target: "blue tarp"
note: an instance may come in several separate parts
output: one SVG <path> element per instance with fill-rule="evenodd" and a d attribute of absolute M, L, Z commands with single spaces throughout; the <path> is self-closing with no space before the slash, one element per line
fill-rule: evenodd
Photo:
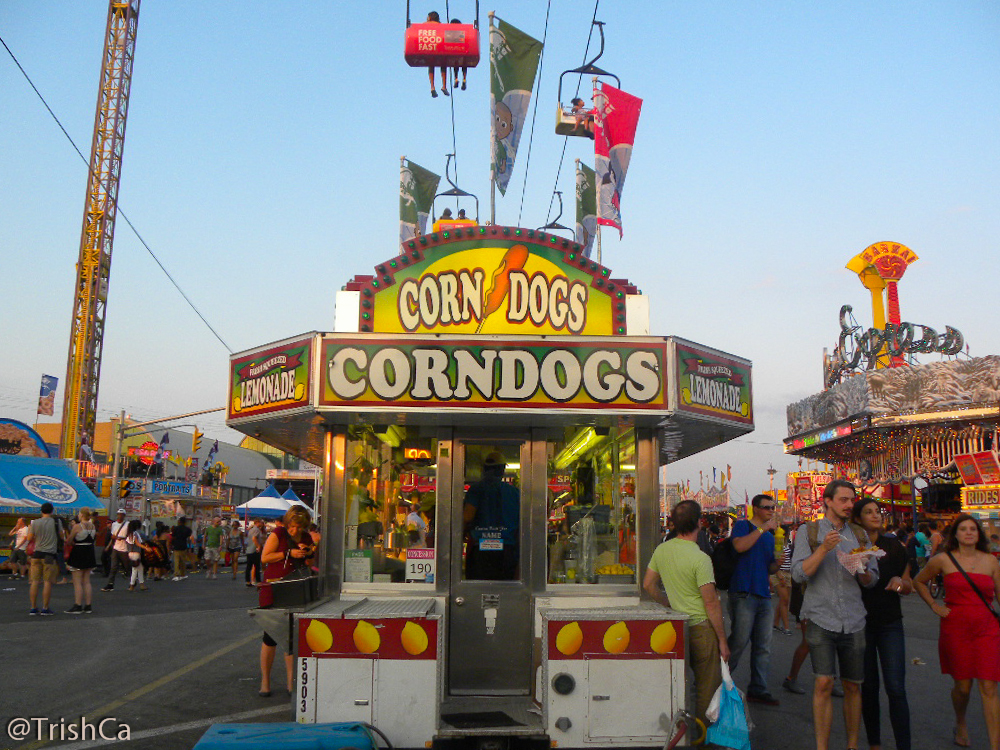
<path fill-rule="evenodd" d="M 70 463 L 59 459 L 0 455 L 0 513 L 27 515 L 39 515 L 41 503 L 52 502 L 56 515 L 71 516 L 81 509 L 86 508 L 104 512 L 105 506 L 81 480 Z"/>

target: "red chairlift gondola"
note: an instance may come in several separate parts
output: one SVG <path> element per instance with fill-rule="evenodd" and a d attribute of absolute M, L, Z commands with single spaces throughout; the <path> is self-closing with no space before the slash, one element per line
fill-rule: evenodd
<path fill-rule="evenodd" d="M 583 105 L 583 100 L 575 99 L 570 102 L 570 106 L 564 107 L 561 94 L 563 77 L 568 74 L 589 74 L 595 77 L 605 76 L 614 79 L 617 86 L 621 86 L 620 80 L 617 76 L 594 65 L 597 60 L 603 55 L 605 44 L 603 29 L 604 22 L 594 21 L 600 32 L 600 50 L 594 58 L 581 67 L 565 71 L 560 75 L 558 92 L 559 102 L 557 106 L 557 114 L 555 131 L 557 135 L 583 137 L 594 139 L 594 131 L 593 124 L 594 118 L 593 109 L 587 111 Z"/>
<path fill-rule="evenodd" d="M 473 68 L 478 65 L 480 58 L 480 49 L 478 25 L 479 4 L 476 0 L 475 18 L 472 24 L 443 22 L 410 23 L 410 4 L 407 0 L 407 27 L 405 33 L 404 58 L 410 67 Z"/>

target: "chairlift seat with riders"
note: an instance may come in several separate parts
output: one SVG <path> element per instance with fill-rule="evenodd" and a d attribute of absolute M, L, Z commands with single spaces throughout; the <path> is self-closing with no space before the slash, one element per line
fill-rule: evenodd
<path fill-rule="evenodd" d="M 614 79 L 618 87 L 621 87 L 620 79 L 615 75 L 598 67 L 594 64 L 603 55 L 605 43 L 603 29 L 604 22 L 594 21 L 599 30 L 601 43 L 600 50 L 594 58 L 581 67 L 565 71 L 560 75 L 558 93 L 559 100 L 557 107 L 555 131 L 557 135 L 593 138 L 593 128 L 594 112 L 593 108 L 587 110 L 582 108 L 577 111 L 573 111 L 572 106 L 564 106 L 562 96 L 563 76 L 570 74 L 588 74 L 594 77 L 608 77 Z"/>
<path fill-rule="evenodd" d="M 407 26 L 404 39 L 404 59 L 410 67 L 476 67 L 480 60 L 480 42 L 478 24 L 478 0 L 476 1 L 475 21 L 471 24 L 459 23 L 451 23 L 446 20 L 439 22 L 410 23 L 409 2 L 407 2 Z"/>
<path fill-rule="evenodd" d="M 435 195 L 431 205 L 432 225 L 432 231 L 437 232 L 465 226 L 478 226 L 479 201 L 477 196 L 459 188 L 450 176 L 450 166 L 455 154 L 448 154 L 445 169 L 445 177 L 451 188 Z M 455 197 L 457 209 L 458 199 L 464 197 L 474 199 L 475 205 L 476 219 L 460 218 L 465 211 L 460 212 L 459 217 L 453 217 L 449 208 L 444 209 L 440 218 L 436 218 L 435 208 L 434 204 L 438 198 Z"/>

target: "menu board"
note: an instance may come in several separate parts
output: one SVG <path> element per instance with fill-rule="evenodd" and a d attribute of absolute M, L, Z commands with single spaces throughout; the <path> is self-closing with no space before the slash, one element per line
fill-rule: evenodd
<path fill-rule="evenodd" d="M 984 451 L 973 454 L 973 459 L 981 477 L 982 484 L 1000 484 L 1000 462 L 998 462 L 997 454 L 993 451 Z"/>
<path fill-rule="evenodd" d="M 980 473 L 975 460 L 972 454 L 955 455 L 954 459 L 957 467 L 962 477 L 964 484 L 969 485 L 977 485 L 983 483 L 983 479 Z"/>

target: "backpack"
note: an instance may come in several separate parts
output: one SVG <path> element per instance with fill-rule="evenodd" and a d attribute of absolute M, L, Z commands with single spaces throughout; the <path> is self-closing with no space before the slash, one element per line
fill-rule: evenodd
<path fill-rule="evenodd" d="M 716 588 L 722 590 L 728 590 L 739 560 L 740 554 L 736 551 L 731 537 L 726 537 L 716 545 L 711 556 Z"/>

